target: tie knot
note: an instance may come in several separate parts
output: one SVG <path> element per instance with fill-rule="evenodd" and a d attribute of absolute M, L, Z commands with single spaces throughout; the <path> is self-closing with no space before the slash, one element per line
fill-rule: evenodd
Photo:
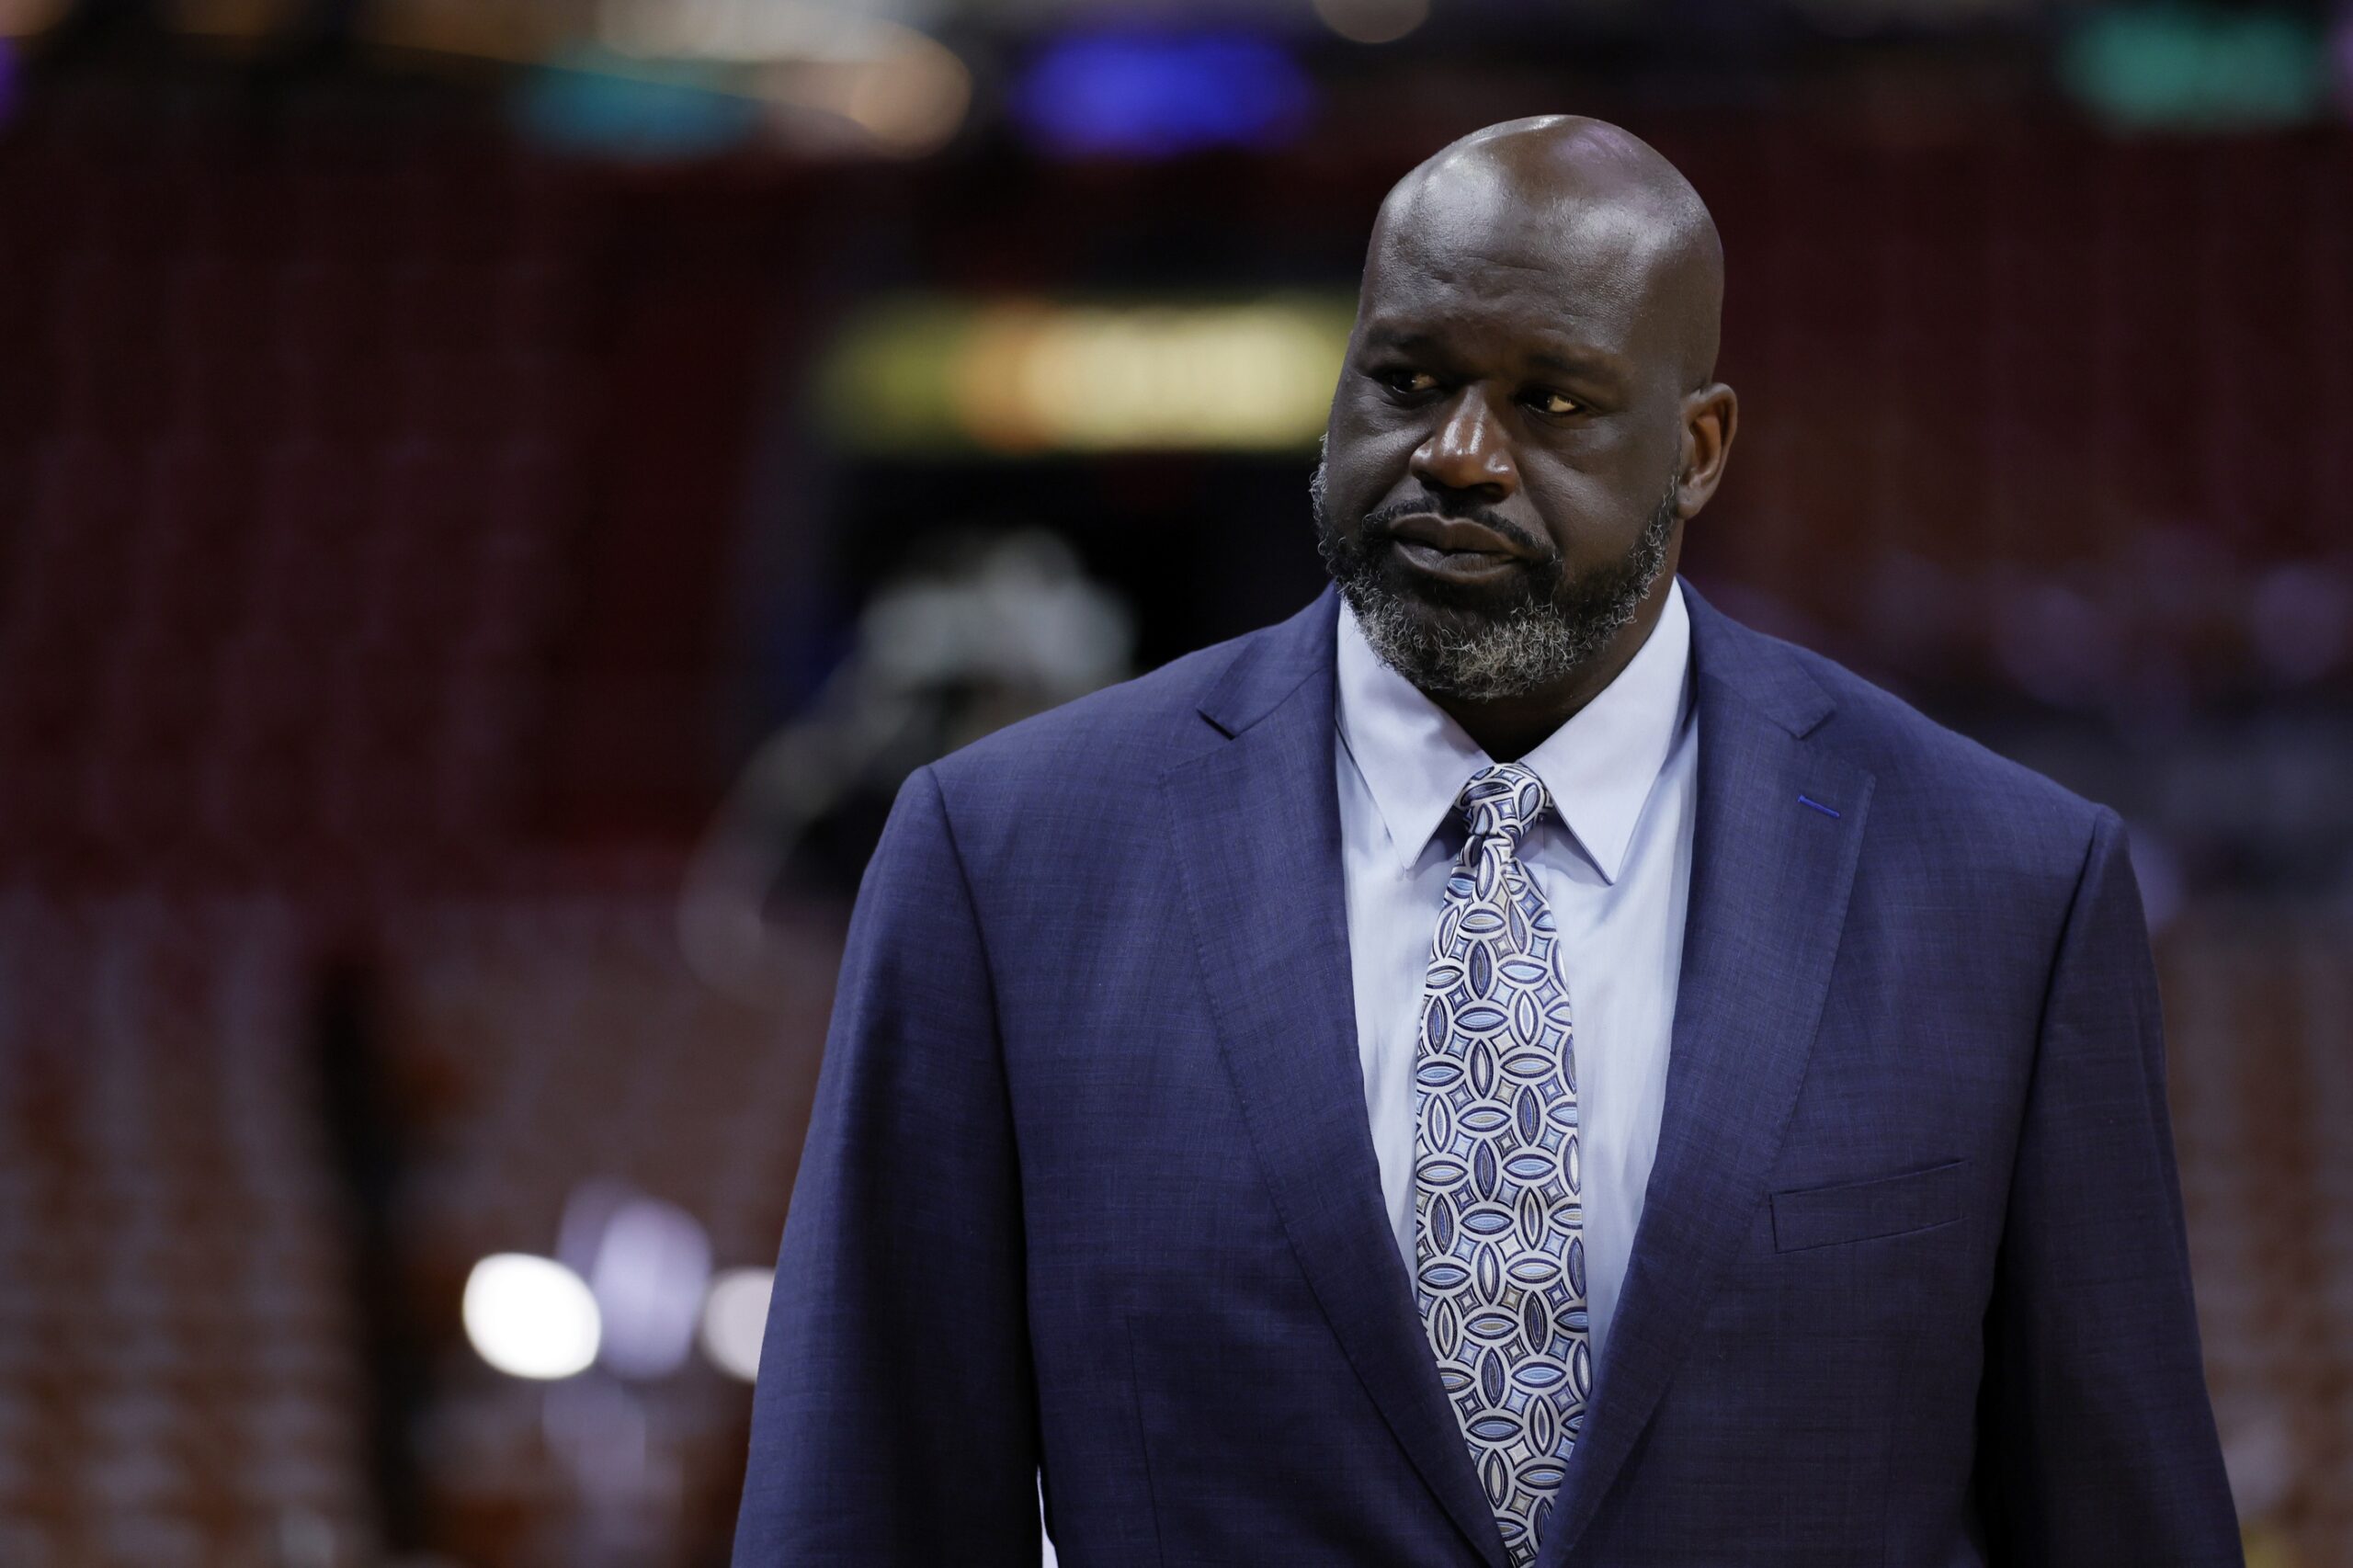
<path fill-rule="evenodd" d="M 1520 835 L 1542 815 L 1552 803 L 1544 783 L 1533 771 L 1517 763 L 1495 764 L 1473 775 L 1465 784 L 1457 801 L 1475 838 L 1500 835 L 1516 847 Z"/>

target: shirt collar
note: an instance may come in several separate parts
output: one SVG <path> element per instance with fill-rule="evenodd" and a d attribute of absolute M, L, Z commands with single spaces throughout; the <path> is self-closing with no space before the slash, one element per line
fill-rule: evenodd
<path fill-rule="evenodd" d="M 1679 581 L 1675 581 L 1653 632 L 1613 682 L 1520 760 L 1543 780 L 1563 824 L 1606 882 L 1615 883 L 1643 805 L 1680 733 L 1688 706 L 1689 619 Z M 1338 616 L 1336 722 L 1381 818 L 1402 872 L 1411 869 L 1450 812 L 1464 782 L 1493 761 L 1448 714 L 1373 652 L 1345 599 Z"/>

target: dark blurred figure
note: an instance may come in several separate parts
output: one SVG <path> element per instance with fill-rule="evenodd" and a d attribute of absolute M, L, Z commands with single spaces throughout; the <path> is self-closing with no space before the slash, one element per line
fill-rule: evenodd
<path fill-rule="evenodd" d="M 352 1316 L 368 1380 L 362 1395 L 368 1424 L 370 1480 L 383 1522 L 383 1549 L 398 1554 L 422 1551 L 431 1540 L 426 1496 L 415 1461 L 415 1433 L 426 1399 L 426 1367 L 407 1312 L 409 1258 L 396 1207 L 405 1163 L 393 1069 L 385 1055 L 381 976 L 364 954 L 343 950 L 321 965 L 312 1030 L 324 1107 L 328 1158 L 348 1206 Z"/>

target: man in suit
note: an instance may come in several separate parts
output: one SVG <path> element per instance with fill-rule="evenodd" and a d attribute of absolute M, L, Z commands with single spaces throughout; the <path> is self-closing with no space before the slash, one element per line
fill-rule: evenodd
<path fill-rule="evenodd" d="M 2173 1163 L 2151 955 L 2118 818 L 1947 732 L 1825 660 L 1733 624 L 1675 576 L 1683 528 L 1723 477 L 1737 403 L 1713 377 L 1722 260 L 1700 199 L 1656 153 L 1615 127 L 1553 118 L 1496 126 L 1444 150 L 1392 192 L 1377 223 L 1314 494 L 1319 541 L 1337 585 L 1289 620 L 1003 732 L 915 774 L 901 795 L 862 887 L 774 1296 L 735 1560 L 739 1568 L 1034 1563 L 1038 1478 L 1061 1560 L 1073 1568 L 1436 1565 L 2219 1565 L 2241 1561 L 2201 1372 Z"/>

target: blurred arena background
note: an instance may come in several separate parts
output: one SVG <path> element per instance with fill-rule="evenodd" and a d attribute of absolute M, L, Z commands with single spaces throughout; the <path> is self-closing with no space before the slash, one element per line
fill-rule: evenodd
<path fill-rule="evenodd" d="M 2168 994 L 2173 1099 L 2210 1373 L 2254 1563 L 2353 1568 L 2353 7 L 2208 0 L 0 0 L 0 1563 L 8 1568 L 701 1568 L 726 1561 L 765 1295 L 821 1041 L 847 900 L 893 788 L 910 767 L 1004 721 L 1288 612 L 1318 586 L 1304 497 L 1368 222 L 1386 184 L 1451 135 L 1507 115 L 1570 108 L 1620 119 L 1682 164 L 1717 210 L 1732 270 L 1724 369 L 1746 412 L 1728 487 L 1693 530 L 1687 566 L 1721 605 L 1826 650 L 2130 818 Z"/>

